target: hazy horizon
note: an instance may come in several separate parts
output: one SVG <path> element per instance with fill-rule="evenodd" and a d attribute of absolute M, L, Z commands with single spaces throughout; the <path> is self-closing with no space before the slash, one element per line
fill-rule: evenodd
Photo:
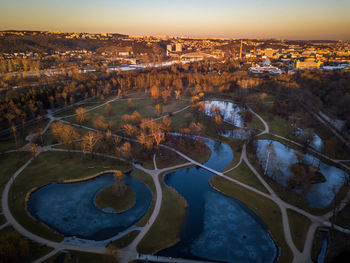
<path fill-rule="evenodd" d="M 120 0 L 101 0 L 73 1 L 63 0 L 57 3 L 40 0 L 25 2 L 18 0 L 2 0 L 2 7 L 0 11 L 0 30 L 27 30 L 73 32 L 102 33 L 117 33 L 129 35 L 203 37 L 201 38 L 253 38 L 299 40 L 350 40 L 350 17 L 347 13 L 350 9 L 350 1 L 344 0 L 315 0 L 286 2 L 274 0 L 265 1 L 259 0 L 249 0 L 244 2 L 235 0 L 186 0 L 171 1 L 149 0 L 135 0 L 131 2 L 124 2 Z"/>

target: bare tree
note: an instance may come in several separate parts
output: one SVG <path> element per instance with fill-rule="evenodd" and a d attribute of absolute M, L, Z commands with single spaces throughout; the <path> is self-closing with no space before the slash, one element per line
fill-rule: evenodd
<path fill-rule="evenodd" d="M 63 143 L 69 146 L 71 146 L 72 145 L 74 140 L 78 139 L 80 136 L 71 125 L 65 124 L 62 122 L 56 122 L 51 125 L 52 132 L 53 134 L 57 139 L 60 143 Z"/>
<path fill-rule="evenodd" d="M 93 153 L 95 145 L 98 143 L 101 138 L 101 135 L 97 133 L 90 131 L 88 133 L 83 136 L 81 145 L 83 153 Z"/>
<path fill-rule="evenodd" d="M 81 125 L 82 125 L 82 123 L 86 120 L 87 116 L 87 110 L 85 108 L 81 107 L 80 107 L 76 109 L 76 114 L 77 114 L 76 118 L 78 123 Z"/>

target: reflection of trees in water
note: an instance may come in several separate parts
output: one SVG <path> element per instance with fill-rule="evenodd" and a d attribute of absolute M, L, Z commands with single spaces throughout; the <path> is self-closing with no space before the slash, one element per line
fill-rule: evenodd
<path fill-rule="evenodd" d="M 223 147 L 222 142 L 218 141 L 215 140 L 214 143 L 214 152 L 218 155 L 222 152 L 224 148 Z"/>
<path fill-rule="evenodd" d="M 240 107 L 237 105 L 231 102 L 223 101 L 206 101 L 204 111 L 206 115 L 213 117 L 217 115 L 220 115 L 224 121 L 230 122 L 231 124 L 240 126 L 240 125 L 242 121 L 240 112 L 242 111 Z"/>
<path fill-rule="evenodd" d="M 271 166 L 270 171 L 272 179 L 281 184 L 283 184 L 284 180 L 284 179 L 286 176 L 284 172 L 286 169 L 286 164 L 279 160 L 277 160 L 276 158 L 271 162 Z"/>
<path fill-rule="evenodd" d="M 286 171 L 287 165 L 283 160 L 278 157 L 276 153 L 275 146 L 271 140 L 266 147 L 266 152 L 267 152 L 265 160 L 265 170 L 264 175 L 268 172 L 270 175 L 271 179 L 281 184 L 285 183 L 284 182 L 285 175 L 284 171 Z"/>

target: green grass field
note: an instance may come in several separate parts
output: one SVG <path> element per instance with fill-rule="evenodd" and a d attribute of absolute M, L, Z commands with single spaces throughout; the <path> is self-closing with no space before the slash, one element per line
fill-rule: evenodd
<path fill-rule="evenodd" d="M 288 209 L 287 208 L 287 213 L 288 215 L 290 228 L 293 240 L 294 243 L 300 252 L 304 251 L 303 250 L 307 232 L 311 223 L 311 221 L 306 217 L 292 210 Z"/>
<path fill-rule="evenodd" d="M 140 231 L 135 230 L 127 234 L 121 238 L 112 242 L 113 245 L 118 248 L 123 248 L 129 245 L 136 237 L 139 233 Z"/>
<path fill-rule="evenodd" d="M 30 159 L 31 155 L 29 153 L 24 152 L 20 152 L 16 153 L 0 154 L 0 165 L 1 169 L 0 182 L 0 193 L 2 193 L 3 188 L 11 177 L 16 171 L 18 169 L 23 165 L 24 165 L 26 161 Z"/>
<path fill-rule="evenodd" d="M 98 192 L 95 198 L 95 203 L 98 208 L 102 210 L 106 208 L 113 208 L 115 212 L 119 213 L 127 210 L 131 208 L 134 204 L 136 199 L 136 195 L 134 191 L 129 187 L 127 185 L 127 187 L 124 193 L 120 196 L 118 196 L 115 188 L 116 188 L 114 184 L 112 184 L 105 187 Z"/>
<path fill-rule="evenodd" d="M 111 121 L 115 122 L 118 126 L 121 124 L 122 118 L 124 114 L 131 114 L 135 111 L 139 112 L 143 118 L 152 118 L 159 117 L 155 109 L 155 105 L 150 97 L 146 97 L 142 99 L 132 99 L 132 105 L 128 105 L 128 100 L 126 99 L 121 100 L 110 103 L 111 109 L 112 107 L 112 112 L 110 116 L 105 116 L 105 121 Z M 179 100 L 170 100 L 168 105 L 163 105 L 161 115 L 165 115 L 171 112 L 181 109 L 189 104 L 187 101 Z M 105 115 L 105 106 L 101 107 L 91 111 L 87 115 L 87 120 L 82 124 L 89 127 L 93 127 L 93 121 L 97 116 L 101 115 Z M 76 116 L 65 119 L 66 120 L 75 123 L 76 121 Z"/>
<path fill-rule="evenodd" d="M 69 251 L 58 253 L 44 262 L 47 263 L 53 263 L 57 262 L 66 263 L 82 263 L 82 262 L 86 263 L 107 262 L 113 262 L 111 258 L 103 254 L 88 253 L 88 252 L 73 251 L 69 250 Z M 109 258 L 112 261 L 108 261 Z"/>
<path fill-rule="evenodd" d="M 243 183 L 253 187 L 262 192 L 267 193 L 268 193 L 267 189 L 265 188 L 259 180 L 244 162 L 242 162 L 239 167 L 227 173 L 226 175 L 239 181 Z"/>
<path fill-rule="evenodd" d="M 26 240 L 28 243 L 28 247 L 29 249 L 27 257 L 20 262 L 24 263 L 28 263 L 38 259 L 47 254 L 53 250 L 52 248 L 39 244 L 28 239 L 22 236 L 21 235 L 21 239 Z M 0 235 L 3 235 L 7 233 L 18 233 L 11 227 L 6 227 L 0 231 Z"/>

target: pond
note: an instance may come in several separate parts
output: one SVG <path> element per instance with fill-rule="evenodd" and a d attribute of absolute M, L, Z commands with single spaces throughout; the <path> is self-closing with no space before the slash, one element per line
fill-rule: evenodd
<path fill-rule="evenodd" d="M 253 130 L 240 128 L 239 129 L 227 130 L 223 131 L 220 135 L 222 136 L 231 138 L 241 140 L 245 140 L 249 139 L 252 135 L 253 134 Z"/>
<path fill-rule="evenodd" d="M 323 142 L 323 141 L 316 133 L 312 133 L 312 141 L 310 142 L 310 146 L 317 150 L 317 151 L 322 152 L 324 147 Z M 298 137 L 302 137 L 304 132 L 304 130 L 300 128 L 299 127 L 295 133 L 295 135 Z"/>
<path fill-rule="evenodd" d="M 230 102 L 213 100 L 211 101 L 205 101 L 204 104 L 205 110 L 205 114 L 208 116 L 213 116 L 213 113 L 214 109 L 218 111 L 223 117 L 223 120 L 237 127 L 242 128 L 244 127 L 243 117 L 242 116 L 243 110 L 236 104 Z"/>
<path fill-rule="evenodd" d="M 326 180 L 325 182 L 312 184 L 309 190 L 304 195 L 305 200 L 313 207 L 320 208 L 328 207 L 344 183 L 345 179 L 348 175 L 342 170 L 336 167 L 325 164 L 317 158 L 310 154 L 304 154 L 303 158 L 304 163 L 318 167 L 320 172 Z M 271 178 L 284 186 L 288 186 L 288 180 L 291 175 L 290 165 L 298 163 L 298 158 L 295 150 L 290 148 L 279 142 L 272 140 L 258 140 L 256 145 L 257 153 L 257 157 L 263 169 L 265 170 L 267 161 L 268 151 L 268 147 L 275 153 L 268 163 L 267 174 Z M 293 189 L 298 193 L 300 193 L 300 189 Z"/>
<path fill-rule="evenodd" d="M 317 259 L 316 263 L 324 263 L 326 258 L 328 248 L 329 238 L 329 233 L 326 231 L 320 231 L 321 237 L 321 245 L 319 253 Z"/>
<path fill-rule="evenodd" d="M 36 218 L 40 220 L 52 228 L 66 236 L 75 236 L 80 238 L 96 240 L 105 240 L 115 235 L 131 226 L 144 216 L 150 205 L 152 198 L 152 194 L 147 186 L 135 178 L 128 174 L 123 174 L 125 183 L 135 191 L 136 195 L 136 200 L 134 205 L 127 211 L 120 213 L 106 213 L 94 206 L 95 195 L 104 187 L 114 182 L 112 173 L 106 173 L 92 179 L 84 181 L 72 183 L 52 183 L 40 188 L 31 194 L 28 204 L 28 211 Z"/>
<path fill-rule="evenodd" d="M 257 216 L 243 204 L 236 200 L 226 196 L 218 192 L 211 187 L 208 182 L 214 174 L 201 168 L 193 167 L 175 171 L 164 176 L 164 180 L 167 185 L 176 189 L 186 200 L 189 205 L 184 226 L 180 234 L 181 241 L 176 245 L 160 252 L 159 255 L 174 257 L 202 259 L 225 262 L 273 262 L 278 254 L 278 250 L 261 219 Z M 231 162 L 233 155 L 231 148 L 227 144 L 208 139 L 204 139 L 205 142 L 212 151 L 212 155 L 205 165 L 219 171 L 223 169 Z"/>

